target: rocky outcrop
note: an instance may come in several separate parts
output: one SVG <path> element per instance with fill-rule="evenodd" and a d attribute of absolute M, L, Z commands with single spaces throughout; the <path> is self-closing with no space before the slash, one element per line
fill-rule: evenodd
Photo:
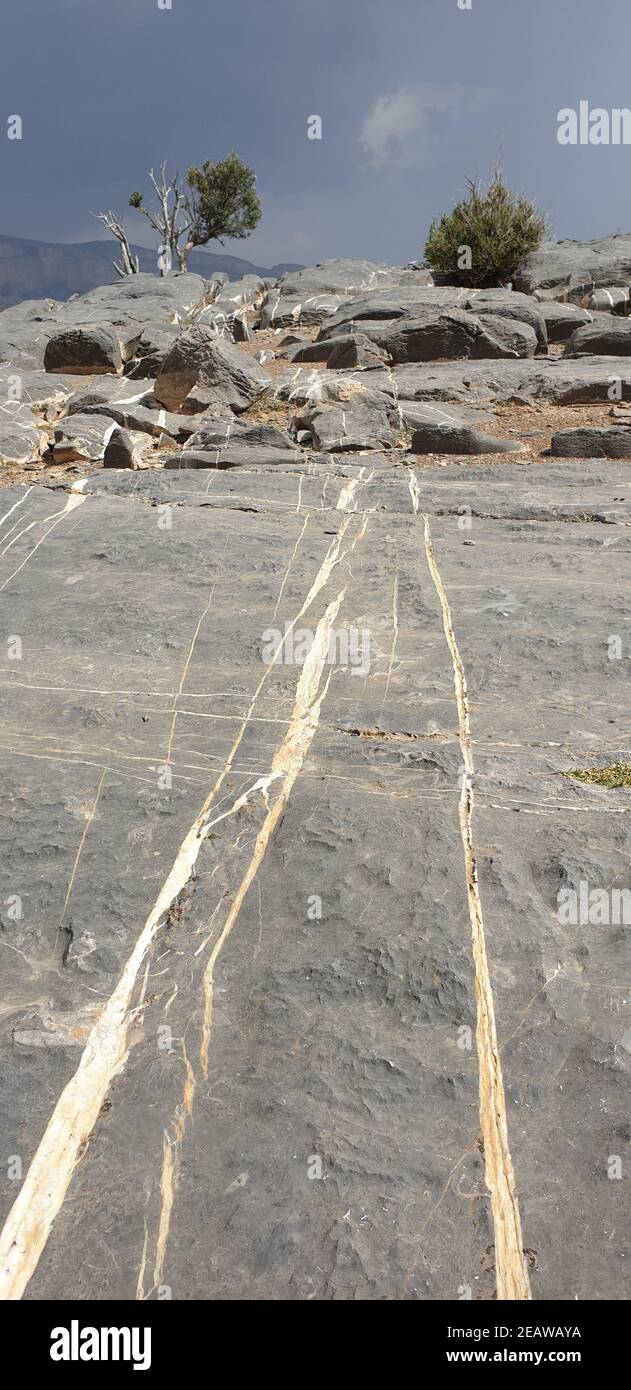
<path fill-rule="evenodd" d="M 544 243 L 541 248 L 528 257 L 515 277 L 515 289 L 529 294 L 534 293 L 541 297 L 568 300 L 578 304 L 600 286 L 631 287 L 631 235 L 617 235 L 584 243 L 568 240 Z"/>
<path fill-rule="evenodd" d="M 291 272 L 281 278 L 270 295 L 261 317 L 262 327 L 289 327 L 297 324 L 310 325 L 322 323 L 342 305 L 373 289 L 383 289 L 394 286 L 432 285 L 432 277 L 428 271 L 399 269 L 377 263 L 339 259 L 330 261 L 296 272 Z"/>
<path fill-rule="evenodd" d="M 474 290 L 434 284 L 423 267 L 394 268 L 365 262 L 334 261 L 283 276 L 276 282 L 252 275 L 232 284 L 219 274 L 205 281 L 194 275 L 134 276 L 64 304 L 44 303 L 20 306 L 0 316 L 0 351 L 13 354 L 3 369 L 9 393 L 16 369 L 26 399 L 6 404 L 0 427 L 0 455 L 7 464 L 26 466 L 43 456 L 54 463 L 100 464 L 111 442 L 107 460 L 141 458 L 156 467 L 238 467 L 295 466 L 302 458 L 375 456 L 401 462 L 408 455 L 454 451 L 463 455 L 524 452 L 514 440 L 503 438 L 488 408 L 495 402 L 606 403 L 615 379 L 617 401 L 631 396 L 630 319 L 605 312 L 502 288 Z M 269 334 L 264 327 L 282 304 L 299 332 Z M 455 402 L 450 419 L 430 415 L 443 402 Z M 548 353 L 548 340 L 565 345 L 564 360 Z"/>

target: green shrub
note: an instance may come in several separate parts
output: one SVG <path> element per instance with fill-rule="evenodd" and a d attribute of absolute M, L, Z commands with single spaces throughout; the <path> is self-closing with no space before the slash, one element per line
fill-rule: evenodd
<path fill-rule="evenodd" d="M 505 184 L 499 167 L 487 188 L 467 179 L 468 197 L 456 205 L 452 212 L 432 222 L 425 249 L 425 260 L 437 275 L 456 285 L 480 288 L 505 284 L 511 281 L 527 255 L 538 248 L 546 231 L 546 219 L 532 202 L 522 195 L 513 195 Z"/>

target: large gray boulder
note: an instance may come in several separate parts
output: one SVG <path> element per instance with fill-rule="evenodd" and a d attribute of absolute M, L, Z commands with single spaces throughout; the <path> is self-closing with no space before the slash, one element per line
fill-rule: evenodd
<path fill-rule="evenodd" d="M 387 404 L 380 411 L 357 400 L 346 406 L 330 405 L 301 413 L 294 423 L 298 429 L 305 428 L 309 430 L 313 444 L 324 453 L 379 449 L 395 447 L 401 432 L 401 421 L 395 409 Z"/>
<path fill-rule="evenodd" d="M 243 352 L 226 339 L 218 337 L 211 328 L 198 324 L 180 334 L 164 361 L 156 381 L 154 391 L 156 400 L 167 409 L 177 412 L 184 407 L 189 393 L 199 386 L 203 389 L 207 404 L 228 407 L 238 413 L 246 409 L 272 383 L 269 375 L 253 356 Z"/>
<path fill-rule="evenodd" d="M 52 458 L 55 463 L 64 463 L 78 461 L 95 461 L 102 458 L 108 441 L 116 428 L 116 424 L 106 415 L 92 414 L 75 414 L 67 417 L 55 425 L 52 449 Z"/>
<path fill-rule="evenodd" d="M 74 374 L 100 375 L 121 372 L 123 364 L 120 341 L 112 331 L 99 325 L 65 329 L 54 334 L 47 343 L 44 355 L 44 366 L 46 371 Z"/>
<path fill-rule="evenodd" d="M 535 331 L 526 324 L 518 324 L 490 315 L 481 317 L 456 309 L 440 311 L 428 308 L 419 312 L 416 318 L 401 318 L 385 323 L 365 321 L 361 324 L 361 332 L 389 354 L 391 362 L 395 365 L 444 359 L 533 357 L 537 343 Z"/>
<path fill-rule="evenodd" d="M 357 296 L 342 305 L 324 323 L 318 335 L 320 341 L 346 333 L 362 332 L 365 322 L 415 318 L 431 309 L 438 313 L 443 310 L 463 309 L 468 306 L 469 292 L 454 287 L 408 286 L 388 287 Z"/>
<path fill-rule="evenodd" d="M 388 353 L 381 347 L 362 334 L 344 335 L 328 341 L 330 350 L 326 360 L 328 369 L 341 371 L 360 367 L 364 368 L 378 366 L 388 361 Z"/>
<path fill-rule="evenodd" d="M 123 362 L 133 358 L 144 335 L 145 340 L 151 329 L 176 329 L 193 315 L 205 300 L 205 281 L 199 276 L 190 274 L 173 274 L 163 278 L 148 274 L 131 275 L 111 285 L 102 286 L 82 296 L 75 296 L 63 304 L 52 301 L 35 301 L 15 306 L 0 315 L 0 360 L 30 368 L 42 366 L 48 341 L 55 335 L 77 329 L 109 331 L 118 342 Z M 150 360 L 164 344 L 152 339 L 145 353 Z"/>
<path fill-rule="evenodd" d="M 140 336 L 133 345 L 133 355 L 127 362 L 124 369 L 125 375 L 131 380 L 139 380 L 156 377 L 168 352 L 176 339 L 179 331 L 177 325 L 164 325 L 150 322 L 142 331 Z"/>
<path fill-rule="evenodd" d="M 303 363 L 314 362 L 325 362 L 330 369 L 343 370 L 349 368 L 376 366 L 388 361 L 388 354 L 366 335 L 360 333 L 352 334 L 347 333 L 328 338 L 320 338 L 315 342 L 300 343 L 288 352 L 288 359 L 293 362 Z"/>
<path fill-rule="evenodd" d="M 572 428 L 559 431 L 553 435 L 551 443 L 551 452 L 553 456 L 571 458 L 631 458 L 631 427 L 592 427 Z"/>
<path fill-rule="evenodd" d="M 535 333 L 534 350 L 546 353 L 548 343 L 545 323 L 538 302 L 532 297 L 505 290 L 470 291 L 451 286 L 430 287 L 424 286 L 405 286 L 379 290 L 359 297 L 341 306 L 322 326 L 318 335 L 319 343 L 343 334 L 362 334 L 379 343 L 381 339 L 374 329 L 381 323 L 390 329 L 394 322 L 426 319 L 431 313 L 438 318 L 444 313 L 467 312 L 481 318 L 493 314 L 494 336 L 507 345 L 507 355 L 531 356 L 531 336 L 518 328 L 511 345 L 511 336 L 497 321 L 502 318 L 531 327 Z M 496 356 L 498 352 L 491 350 L 488 355 Z"/>
<path fill-rule="evenodd" d="M 477 315 L 478 320 L 485 332 L 491 335 L 494 342 L 505 349 L 502 353 L 490 354 L 509 357 L 530 358 L 534 356 L 538 346 L 537 330 L 530 323 L 522 321 L 510 314 L 502 315 L 500 306 L 500 312 L 485 313 L 480 311 Z"/>
<path fill-rule="evenodd" d="M 150 442 L 145 435 L 131 433 L 124 429 L 116 428 L 110 436 L 106 444 L 103 459 L 103 468 L 129 468 L 136 469 L 149 466 L 145 459 L 145 455 L 150 446 Z"/>
<path fill-rule="evenodd" d="M 630 291 L 628 287 L 609 286 L 604 288 L 594 290 L 588 301 L 587 308 L 593 311 L 621 315 L 626 315 L 629 308 Z"/>
<path fill-rule="evenodd" d="M 523 452 L 524 446 L 514 441 L 507 441 L 494 436 L 485 435 L 474 427 L 469 425 L 462 425 L 428 423 L 417 427 L 412 433 L 411 452 L 415 454 L 426 454 L 430 453 L 480 455 L 514 453 Z"/>
<path fill-rule="evenodd" d="M 23 465 L 38 458 L 42 452 L 48 437 L 37 427 L 30 409 L 26 406 L 18 406 L 16 410 L 0 415 L 0 465 Z"/>
<path fill-rule="evenodd" d="M 150 321 L 165 324 L 181 322 L 203 303 L 205 295 L 205 282 L 201 277 L 192 273 L 176 273 L 163 277 L 145 273 L 123 278 L 110 285 L 98 287 L 84 295 L 67 301 L 59 311 L 59 318 L 68 324 L 77 326 L 90 322 L 113 324 L 130 320 L 144 327 Z"/>
<path fill-rule="evenodd" d="M 591 355 L 614 356 L 631 356 L 631 319 L 604 316 L 598 320 L 577 329 L 568 342 L 565 351 L 565 356 Z"/>
<path fill-rule="evenodd" d="M 576 305 L 552 301 L 540 301 L 539 306 L 542 318 L 545 324 L 549 343 L 566 342 L 578 328 L 593 321 L 591 313 Z"/>
<path fill-rule="evenodd" d="M 548 348 L 548 334 L 541 304 L 532 296 L 500 289 L 491 289 L 473 292 L 468 298 L 465 307 L 470 311 L 481 317 L 491 313 L 495 318 L 504 318 L 528 325 L 534 330 L 536 337 L 537 352 L 546 353 Z"/>
<path fill-rule="evenodd" d="M 240 445 L 253 445 L 273 448 L 277 451 L 290 450 L 295 451 L 295 446 L 287 433 L 274 425 L 237 419 L 223 420 L 203 418 L 197 421 L 197 428 L 189 440 L 187 447 L 191 449 L 208 450 L 224 447 L 235 442 Z"/>
<path fill-rule="evenodd" d="M 598 286 L 631 285 L 631 235 L 625 234 L 582 243 L 569 240 L 545 243 L 527 258 L 515 277 L 514 286 L 516 290 L 579 303 Z"/>

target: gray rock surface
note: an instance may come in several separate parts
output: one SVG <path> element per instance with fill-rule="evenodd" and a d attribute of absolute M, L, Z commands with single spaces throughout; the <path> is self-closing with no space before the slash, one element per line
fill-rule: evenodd
<path fill-rule="evenodd" d="M 294 462 L 302 463 L 305 459 L 303 453 L 294 447 L 289 449 L 280 448 L 273 444 L 259 443 L 253 440 L 242 440 L 237 437 L 235 441 L 222 445 L 204 447 L 192 439 L 179 454 L 166 454 L 164 460 L 164 468 L 168 470 L 175 469 L 223 469 L 263 467 L 268 468 L 282 467 Z"/>
<path fill-rule="evenodd" d="M 361 468 L 330 460 L 289 470 L 95 471 L 81 493 L 39 487 L 5 489 L 0 526 L 15 544 L 0 548 L 0 582 L 24 650 L 0 683 L 3 725 L 2 922 L 4 943 L 0 1099 L 7 1152 L 23 1156 L 23 1191 L 36 1150 L 129 961 L 131 989 L 123 1004 L 124 1058 L 93 1041 L 112 1069 L 105 1097 L 80 1093 L 71 1187 L 54 1208 L 25 1298 L 154 1299 L 313 1301 L 455 1300 L 464 1279 L 484 1302 L 496 1296 L 491 1213 L 477 1134 L 476 982 L 461 830 L 462 762 L 452 654 L 428 555 L 440 575 L 467 684 L 474 774 L 470 825 L 503 1071 L 507 1129 L 535 1300 L 629 1299 L 625 1233 L 612 1223 L 607 1161 L 628 1134 L 628 930 L 558 923 L 558 888 L 627 886 L 631 853 L 628 793 L 579 784 L 563 774 L 590 761 L 628 757 L 627 660 L 608 660 L 607 634 L 625 630 L 631 510 L 625 463 L 451 465 L 435 470 Z M 356 650 L 317 648 L 305 717 L 304 655 L 295 641 L 272 666 L 262 658 L 268 630 L 326 632 L 366 634 Z M 18 1195 L 15 1182 L 0 1186 L 3 1219 Z M 209 1019 L 209 957 L 217 943 Z"/>
<path fill-rule="evenodd" d="M 187 321 L 204 303 L 205 285 L 201 277 L 188 273 L 160 278 L 150 274 L 134 275 L 73 298 L 62 304 L 51 301 L 36 301 L 12 307 L 0 314 L 0 362 L 10 361 L 24 368 L 42 367 L 49 338 L 75 330 L 102 331 L 113 335 L 119 344 L 123 359 L 130 362 L 130 371 L 135 371 L 137 362 L 134 354 L 144 338 L 149 360 L 156 359 L 164 343 L 158 335 Z"/>
<path fill-rule="evenodd" d="M 228 420 L 214 420 L 204 416 L 196 419 L 196 428 L 188 443 L 191 448 L 209 448 L 234 442 L 241 444 L 265 444 L 281 450 L 288 449 L 296 451 L 288 433 L 274 425 L 247 421 L 239 418 Z"/>
<path fill-rule="evenodd" d="M 386 351 L 361 334 L 336 337 L 328 341 L 331 349 L 327 357 L 327 368 L 338 371 L 360 367 L 374 366 L 388 360 L 388 355 Z"/>

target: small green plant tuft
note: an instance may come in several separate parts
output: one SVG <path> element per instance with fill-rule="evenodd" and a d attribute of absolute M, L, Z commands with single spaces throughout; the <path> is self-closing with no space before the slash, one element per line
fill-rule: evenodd
<path fill-rule="evenodd" d="M 566 775 L 584 783 L 600 785 L 611 789 L 625 787 L 631 787 L 631 764 L 625 763 L 616 763 L 607 767 L 582 769 L 569 771 Z"/>
<path fill-rule="evenodd" d="M 499 165 L 488 188 L 467 178 L 468 197 L 457 204 L 451 212 L 432 222 L 425 249 L 425 257 L 432 270 L 443 279 L 460 286 L 482 288 L 509 284 L 526 256 L 538 248 L 546 232 L 546 218 L 527 197 L 512 194 L 504 182 Z"/>

